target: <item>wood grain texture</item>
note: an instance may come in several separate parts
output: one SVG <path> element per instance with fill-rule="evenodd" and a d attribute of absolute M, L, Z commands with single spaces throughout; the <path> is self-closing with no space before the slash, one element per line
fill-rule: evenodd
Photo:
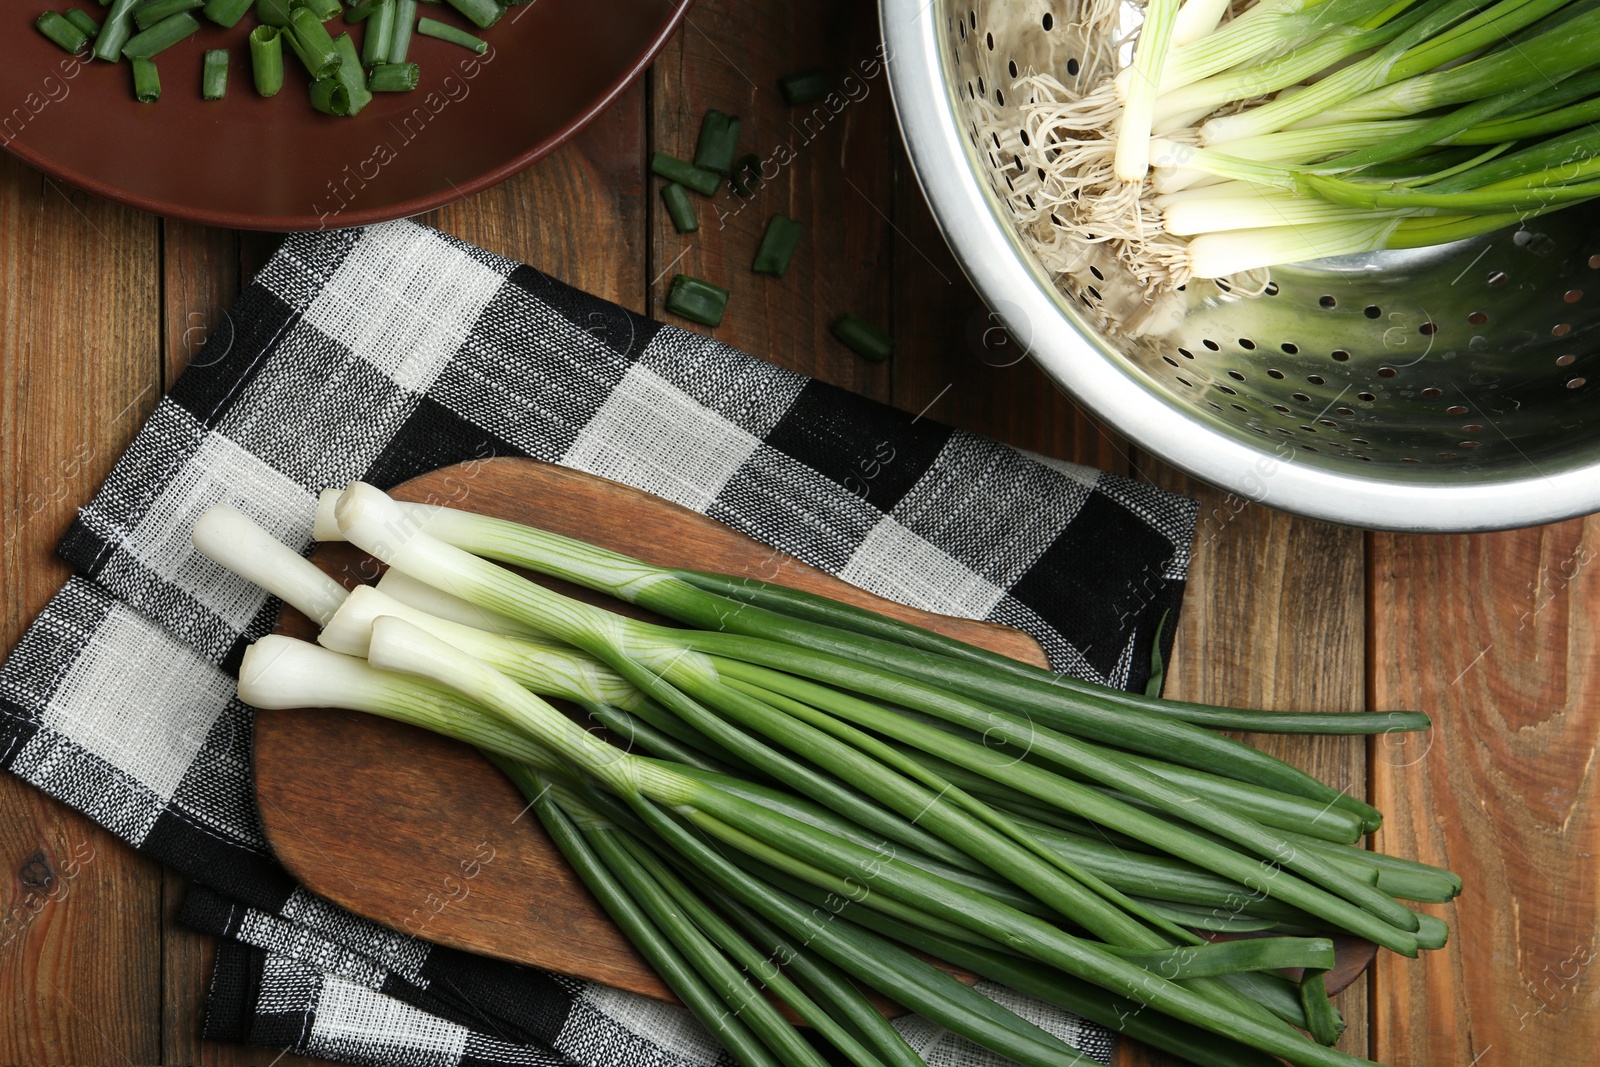
<path fill-rule="evenodd" d="M 1122 474 L 1129 473 L 1129 450 L 1124 441 L 1088 416 L 1028 358 L 1029 324 L 1018 322 L 1016 331 L 1008 330 L 972 287 L 949 251 L 903 152 L 895 152 L 895 228 L 893 286 L 893 331 L 898 349 L 892 362 L 894 406 L 1055 457 Z"/>
<path fill-rule="evenodd" d="M 879 49 L 875 7 L 847 0 L 797 5 L 776 0 L 698 0 L 651 70 L 651 150 L 692 159 L 703 115 L 709 107 L 740 117 L 740 152 L 760 155 L 770 179 L 746 202 L 724 187 L 714 200 L 694 196 L 700 227 L 697 233 L 677 234 L 659 203 L 660 178 L 648 182 L 652 239 L 650 308 L 657 317 L 703 332 L 786 367 L 879 399 L 889 399 L 890 369 L 858 358 L 830 335 L 827 326 L 845 312 L 855 312 L 887 328 L 891 317 L 891 269 L 898 253 L 892 239 L 892 161 L 899 145 Z M 688 324 L 662 310 L 667 286 L 678 272 L 700 277 L 730 290 L 728 314 L 716 331 Z M 777 211 L 798 220 L 805 228 L 794 261 L 783 279 L 752 274 L 750 265 L 769 218 Z M 839 78 L 840 92 L 816 104 L 788 107 L 777 90 L 778 77 L 817 66 Z"/>
<path fill-rule="evenodd" d="M 368 716 L 312 710 L 260 712 L 257 720 L 254 761 L 263 825 L 277 856 L 302 884 L 354 912 L 438 943 L 581 977 L 662 999 L 671 994 L 605 915 L 526 811 L 525 802 L 511 784 L 469 746 Z M 660 565 L 683 565 L 769 580 L 874 609 L 1041 665 L 1044 654 L 1030 637 L 990 624 L 932 615 L 882 600 L 763 546 L 719 523 L 626 486 L 560 467 L 502 458 L 431 472 L 394 490 L 403 499 L 457 505 L 592 541 Z M 346 580 L 373 573 L 348 546 L 323 546 L 314 558 L 329 572 Z M 286 631 L 310 638 L 309 625 L 286 622 Z M 607 598 L 580 592 L 581 598 L 615 607 Z"/>
<path fill-rule="evenodd" d="M 64 188 L 0 153 L 0 517 L 0 652 L 7 653 L 68 573 L 52 551 L 78 503 L 98 484 L 159 394 L 156 292 L 157 230 L 153 220 Z M 0 1063 L 155 1061 L 159 1056 L 159 871 L 87 820 L 8 775 L 0 781 Z"/>
<path fill-rule="evenodd" d="M 1374 701 L 1423 707 L 1435 716 L 1433 737 L 1422 744 L 1375 746 L 1372 768 L 1376 801 L 1389 815 L 1380 839 L 1385 847 L 1459 870 L 1467 888 L 1443 913 L 1452 920 L 1452 949 L 1409 965 L 1384 959 L 1377 972 L 1373 1049 L 1379 1058 L 1396 1063 L 1511 1065 L 1591 1059 L 1600 1043 L 1600 882 L 1595 760 L 1600 716 L 1600 521 L 1593 517 L 1532 530 L 1465 537 L 1372 536 L 1370 630 Z"/>
<path fill-rule="evenodd" d="M 1157 485 L 1198 498 L 1200 506 L 1190 577 L 1165 689 L 1170 698 L 1285 710 L 1356 711 L 1365 707 L 1364 550 L 1361 532 L 1288 516 L 1207 487 L 1145 457 L 1135 469 Z M 1250 735 L 1250 743 L 1362 798 L 1367 794 L 1365 739 Z M 1368 1047 L 1368 983 L 1356 982 L 1335 999 L 1349 1026 L 1337 1047 L 1365 1057 Z M 1119 1046 L 1118 1067 L 1162 1067 L 1177 1062 L 1127 1041 Z"/>

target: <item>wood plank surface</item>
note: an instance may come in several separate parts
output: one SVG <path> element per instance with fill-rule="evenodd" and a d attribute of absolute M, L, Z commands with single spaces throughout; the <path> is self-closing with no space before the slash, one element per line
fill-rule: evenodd
<path fill-rule="evenodd" d="M 1591 1061 L 1600 1042 L 1600 887 L 1595 755 L 1600 716 L 1600 519 L 1592 517 L 1537 529 L 1466 537 L 1372 536 L 1370 627 L 1373 699 L 1380 704 L 1422 706 L 1437 723 L 1430 743 L 1376 747 L 1372 764 L 1375 800 L 1390 815 L 1380 839 L 1383 847 L 1454 867 L 1465 879 L 1465 894 L 1437 911 L 1452 921 L 1452 949 L 1409 964 L 1382 959 L 1375 975 L 1374 1055 L 1393 1064 L 1509 1065 Z"/>
<path fill-rule="evenodd" d="M 424 220 L 657 318 L 672 273 L 692 273 L 732 289 L 727 321 L 713 335 L 797 370 L 944 421 L 1061 457 L 1136 474 L 1201 497 L 1201 524 L 1168 693 L 1268 707 L 1423 707 L 1440 725 L 1430 744 L 1276 741 L 1270 749 L 1370 796 L 1389 816 L 1378 846 L 1460 868 L 1468 892 L 1442 912 L 1458 923 L 1450 948 L 1413 963 L 1383 953 L 1371 979 L 1340 998 L 1351 1027 L 1341 1046 L 1393 1064 L 1462 1067 L 1584 1061 L 1600 1037 L 1594 760 L 1600 651 L 1600 527 L 1595 519 L 1517 533 L 1445 539 L 1361 535 L 1262 511 L 1145 462 L 1062 398 L 994 325 L 942 244 L 901 149 L 881 71 L 862 73 L 877 46 L 873 7 L 838 0 L 816 5 L 701 0 L 648 76 L 572 144 L 508 183 Z M 71 191 L 0 153 L 0 648 L 8 649 L 66 574 L 52 546 L 161 392 L 222 319 L 222 309 L 275 246 L 277 238 L 165 223 Z M 211 943 L 173 924 L 183 885 L 84 819 L 9 776 L 0 776 L 0 1063 L 272 1064 L 281 1052 L 199 1042 Z M 742 118 L 741 149 L 775 161 L 774 177 L 743 208 L 724 190 L 715 205 L 699 199 L 701 232 L 676 235 L 646 169 L 651 149 L 691 156 L 701 114 L 714 105 Z M 837 108 L 788 109 L 776 94 L 776 77 L 814 65 L 859 76 Z M 772 211 L 799 218 L 806 232 L 788 278 L 753 276 L 749 259 Z M 831 339 L 826 325 L 847 310 L 889 326 L 900 347 L 889 365 L 870 365 Z M 1127 1046 L 1122 1063 L 1155 1063 Z"/>
<path fill-rule="evenodd" d="M 97 486 L 159 395 L 157 317 L 159 234 L 156 220 L 73 191 L 0 152 L 0 517 L 0 650 L 8 654 L 30 621 L 69 574 L 52 553 L 76 506 Z M 0 774 L 0 1063 L 149 1063 L 160 1058 L 160 870 L 87 820 L 12 776 Z"/>
<path fill-rule="evenodd" d="M 1364 548 L 1361 532 L 1289 516 L 1206 486 L 1146 457 L 1140 459 L 1135 470 L 1156 485 L 1197 498 L 1200 506 L 1189 583 L 1164 693 L 1172 698 L 1285 710 L 1357 711 L 1365 709 Z M 1365 739 L 1250 735 L 1249 742 L 1358 797 L 1367 797 Z M 1368 1054 L 1368 983 L 1359 981 L 1334 998 L 1348 1025 L 1337 1047 L 1360 1056 Z M 1166 1067 L 1179 1061 L 1126 1041 L 1119 1046 L 1118 1067 Z M 1380 951 L 1379 960 L 1394 954 Z"/>
<path fill-rule="evenodd" d="M 775 0 L 697 0 L 677 37 L 662 51 L 651 72 L 651 150 L 692 159 L 703 113 L 713 107 L 741 119 L 739 152 L 759 155 L 768 179 L 747 202 L 724 188 L 714 200 L 693 196 L 699 219 L 699 232 L 678 235 L 660 205 L 658 177 L 648 183 L 651 220 L 650 307 L 654 316 L 696 329 L 776 363 L 878 399 L 889 399 L 890 368 L 859 359 L 828 333 L 829 323 L 849 311 L 888 327 L 891 313 L 891 268 L 899 251 L 892 242 L 892 162 L 899 143 L 881 61 L 875 6 L 844 0 L 799 5 Z M 727 317 L 719 328 L 707 331 L 663 311 L 667 285 L 681 272 L 730 289 Z M 769 218 L 777 211 L 796 219 L 805 228 L 794 260 L 783 279 L 753 274 L 750 265 Z M 823 68 L 839 79 L 840 91 L 822 102 L 789 108 L 778 93 L 777 78 L 808 68 Z"/>

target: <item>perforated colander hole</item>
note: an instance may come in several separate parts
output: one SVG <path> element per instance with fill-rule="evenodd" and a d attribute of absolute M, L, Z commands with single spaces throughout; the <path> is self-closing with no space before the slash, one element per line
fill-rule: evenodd
<path fill-rule="evenodd" d="M 1588 262 L 1588 266 L 1592 269 L 1600 269 L 1600 254 L 1594 254 L 1589 257 Z"/>
<path fill-rule="evenodd" d="M 1419 326 L 1419 333 L 1426 336 L 1433 336 L 1438 330 L 1438 325 L 1432 322 L 1425 322 Z"/>
<path fill-rule="evenodd" d="M 1586 383 L 1586 378 L 1580 376 L 1570 379 L 1566 384 L 1566 388 L 1571 389 L 1577 389 L 1583 387 Z"/>
<path fill-rule="evenodd" d="M 976 27 L 976 16 L 974 10 L 969 9 L 968 19 L 971 27 L 974 31 Z"/>
<path fill-rule="evenodd" d="M 1238 395 L 1236 390 L 1228 386 L 1218 383 L 1220 384 L 1216 384 L 1216 388 L 1227 395 L 1234 396 Z"/>
<path fill-rule="evenodd" d="M 1465 405 L 1452 405 L 1446 409 L 1446 413 L 1452 415 L 1459 415 L 1466 414 L 1468 409 Z"/>
<path fill-rule="evenodd" d="M 1025 128 L 1019 128 L 1018 131 L 1019 141 L 1025 146 L 1031 145 L 1031 140 Z M 1040 168 L 1041 174 L 1041 180 L 1042 178 L 1042 168 Z"/>
<path fill-rule="evenodd" d="M 1216 403 L 1211 401 L 1207 401 L 1207 405 L 1213 409 L 1219 412 L 1223 410 L 1221 406 Z"/>
<path fill-rule="evenodd" d="M 1248 338 L 1241 338 L 1237 341 L 1240 347 L 1246 350 L 1254 350 L 1256 346 L 1255 342 Z"/>
<path fill-rule="evenodd" d="M 977 88 L 979 95 L 986 95 L 987 91 L 981 74 L 977 79 Z"/>
<path fill-rule="evenodd" d="M 1080 69 L 1079 59 L 1074 58 L 1068 58 L 1066 65 L 1066 69 L 1069 76 L 1075 77 L 1078 73 Z M 1044 29 L 1050 30 L 1051 16 L 1047 13 L 1044 17 Z"/>
<path fill-rule="evenodd" d="M 1334 309 L 1337 305 L 1337 301 L 1335 297 L 1331 295 L 1323 295 L 1319 300 L 1319 305 L 1325 309 Z"/>
<path fill-rule="evenodd" d="M 1309 403 L 1311 398 L 1307 394 L 1300 392 L 1291 393 L 1292 398 L 1301 403 Z"/>
<path fill-rule="evenodd" d="M 1377 372 L 1379 377 L 1384 378 L 1392 378 L 1396 376 L 1398 372 L 1395 368 L 1388 366 L 1381 366 Z"/>
<path fill-rule="evenodd" d="M 1243 382 L 1247 380 L 1244 374 L 1236 370 L 1230 370 L 1226 373 L 1236 381 Z"/>
<path fill-rule="evenodd" d="M 1273 408 L 1280 413 L 1286 415 L 1290 414 L 1290 410 L 1287 406 L 1279 404 L 1273 404 Z"/>
<path fill-rule="evenodd" d="M 1284 374 L 1281 370 L 1275 369 L 1268 369 L 1267 372 L 1268 376 L 1274 379 L 1281 380 L 1284 378 Z"/>
<path fill-rule="evenodd" d="M 1371 457 L 1362 454 L 1354 453 L 1352 457 L 1360 461 L 1371 462 Z"/>
<path fill-rule="evenodd" d="M 1338 429 L 1338 423 L 1330 419 L 1319 419 L 1318 421 L 1320 425 L 1333 429 Z"/>
<path fill-rule="evenodd" d="M 1365 439 L 1351 437 L 1351 444 L 1370 445 L 1369 441 Z"/>
<path fill-rule="evenodd" d="M 1426 398 L 1435 398 L 1442 395 L 1442 390 L 1436 387 L 1428 387 L 1421 390 L 1421 395 Z"/>
<path fill-rule="evenodd" d="M 1380 317 L 1382 313 L 1381 308 L 1377 305 L 1368 305 L 1363 310 L 1363 315 L 1369 319 L 1376 319 Z"/>
<path fill-rule="evenodd" d="M 1459 453 L 1451 452 L 1440 452 L 1436 454 L 1437 458 L 1446 459 L 1456 458 Z"/>
<path fill-rule="evenodd" d="M 995 93 L 996 103 L 1002 107 L 1005 103 L 1003 94 L 1001 90 L 996 89 Z"/>
<path fill-rule="evenodd" d="M 1584 295 L 1583 290 L 1574 288 L 1569 290 L 1564 293 L 1563 297 L 1564 303 L 1573 304 L 1582 300 Z"/>
<path fill-rule="evenodd" d="M 1319 432 L 1314 426 L 1308 425 L 1301 425 L 1299 428 L 1303 431 L 1314 434 Z"/>
<path fill-rule="evenodd" d="M 1555 362 L 1558 367 L 1565 367 L 1570 365 L 1574 362 L 1576 358 L 1575 354 L 1568 353 L 1558 357 Z"/>
<path fill-rule="evenodd" d="M 1104 281 L 1104 276 L 1100 269 L 1096 266 L 1090 265 L 1090 273 L 1098 280 Z"/>
<path fill-rule="evenodd" d="M 1474 325 L 1481 325 L 1488 321 L 1488 315 L 1482 311 L 1474 311 L 1467 316 L 1467 323 Z"/>
<path fill-rule="evenodd" d="M 1011 77 L 1016 78 L 1018 74 L 1018 69 L 1015 60 L 1010 60 L 1008 63 L 1008 70 Z"/>
<path fill-rule="evenodd" d="M 1412 457 L 1402 457 L 1401 462 L 1411 464 L 1417 464 L 1421 462 L 1419 459 Z"/>
<path fill-rule="evenodd" d="M 1297 354 L 1299 350 L 1297 345 L 1291 342 L 1285 342 L 1279 346 L 1284 353 L 1292 355 Z"/>
<path fill-rule="evenodd" d="M 1311 384 L 1319 386 L 1325 384 L 1325 378 L 1317 374 L 1311 374 L 1307 376 L 1307 381 Z"/>
<path fill-rule="evenodd" d="M 1490 272 L 1486 279 L 1489 286 L 1499 286 L 1505 284 L 1509 279 L 1508 275 L 1505 271 L 1496 270 Z"/>
<path fill-rule="evenodd" d="M 1280 288 L 1276 282 L 1269 282 L 1264 291 L 1265 295 L 1269 296 L 1277 296 L 1281 292 Z"/>
<path fill-rule="evenodd" d="M 1306 451 L 1313 452 L 1313 453 L 1318 452 L 1318 449 L 1308 444 L 1303 444 L 1299 447 Z"/>
<path fill-rule="evenodd" d="M 1355 415 L 1355 410 L 1347 406 L 1340 406 L 1334 409 L 1337 414 L 1348 417 Z"/>
<path fill-rule="evenodd" d="M 1466 424 L 1461 427 L 1462 432 L 1467 433 L 1474 433 L 1481 432 L 1484 428 L 1481 424 L 1477 424 Z"/>
<path fill-rule="evenodd" d="M 1357 394 L 1358 399 L 1364 402 L 1370 403 L 1376 401 L 1376 396 L 1369 392 L 1362 392 Z"/>
<path fill-rule="evenodd" d="M 1464 440 L 1459 442 L 1458 447 L 1464 449 L 1474 449 L 1479 447 L 1483 444 L 1481 441 L 1473 440 Z"/>
<path fill-rule="evenodd" d="M 1566 323 L 1561 323 L 1553 327 L 1551 331 L 1552 336 L 1557 337 L 1566 337 L 1571 333 L 1572 329 L 1571 325 Z"/>
<path fill-rule="evenodd" d="M 1282 427 L 1277 427 L 1277 432 L 1282 435 L 1288 437 L 1292 437 L 1294 433 L 1290 430 Z"/>
<path fill-rule="evenodd" d="M 1179 366 L 1178 362 L 1169 356 L 1163 356 L 1162 359 L 1168 364 L 1175 368 Z"/>
<path fill-rule="evenodd" d="M 1350 358 L 1350 352 L 1342 350 L 1335 350 L 1330 354 L 1332 359 L 1338 362 L 1347 362 Z"/>
<path fill-rule="evenodd" d="M 1188 388 L 1194 388 L 1191 382 L 1181 376 L 1175 376 L 1178 382 Z"/>
<path fill-rule="evenodd" d="M 1193 360 L 1195 358 L 1189 350 L 1180 347 L 1177 350 L 1180 355 L 1187 359 Z"/>
<path fill-rule="evenodd" d="M 1244 406 L 1237 403 L 1234 403 L 1229 406 L 1240 412 L 1248 414 L 1248 409 Z"/>
<path fill-rule="evenodd" d="M 1220 345 L 1215 341 L 1208 339 L 1203 339 L 1202 344 L 1204 347 L 1213 352 L 1220 351 Z"/>

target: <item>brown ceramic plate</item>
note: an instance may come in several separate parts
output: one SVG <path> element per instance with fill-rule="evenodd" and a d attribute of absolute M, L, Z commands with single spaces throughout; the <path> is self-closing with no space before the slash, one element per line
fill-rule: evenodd
<path fill-rule="evenodd" d="M 451 44 L 417 35 L 409 57 L 421 65 L 422 83 L 414 93 L 379 94 L 356 118 L 337 119 L 314 112 L 305 96 L 303 71 L 290 56 L 284 90 L 268 100 L 253 92 L 246 36 L 251 16 L 229 31 L 202 20 L 202 31 L 157 57 L 163 92 L 160 103 L 142 106 L 133 100 L 130 65 L 76 61 L 39 33 L 32 23 L 51 3 L 10 0 L 0 18 L 0 144 L 50 175 L 107 198 L 162 215 L 228 228 L 290 230 L 364 225 L 427 211 L 498 183 L 551 151 L 594 117 L 642 72 L 681 20 L 690 0 L 540 0 L 516 6 L 482 36 L 492 47 L 482 58 Z M 209 103 L 200 97 L 201 56 L 204 50 L 227 47 L 231 54 L 227 98 Z M 426 15 L 473 30 L 447 7 L 428 5 Z M 87 8 L 99 22 L 107 10 L 92 4 Z M 328 25 L 336 36 L 345 26 L 338 16 Z M 350 27 L 359 45 L 362 26 Z"/>

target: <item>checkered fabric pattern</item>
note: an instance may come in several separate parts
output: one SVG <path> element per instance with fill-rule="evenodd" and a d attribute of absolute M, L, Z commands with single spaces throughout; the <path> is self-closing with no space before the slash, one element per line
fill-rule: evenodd
<path fill-rule="evenodd" d="M 705 514 L 857 585 L 921 608 L 1015 625 L 1038 638 L 1058 670 L 1130 689 L 1144 687 L 1156 651 L 1165 659 L 1186 573 L 1194 504 L 1146 485 L 1027 453 L 891 409 L 784 370 L 728 346 L 633 314 L 436 231 L 400 221 L 370 229 L 290 236 L 155 412 L 59 546 L 78 571 L 35 621 L 0 672 L 0 766 L 94 818 L 136 847 L 190 876 L 198 888 L 185 919 L 225 938 L 212 993 L 209 1033 L 351 1062 L 381 1064 L 712 1064 L 720 1054 L 683 1013 L 613 992 L 439 948 L 367 923 L 299 890 L 272 857 L 260 830 L 249 773 L 252 711 L 234 697 L 233 671 L 247 642 L 270 630 L 278 605 L 191 549 L 192 521 L 213 503 L 231 503 L 296 548 L 309 549 L 316 492 L 358 477 L 385 486 L 454 462 L 508 454 L 559 463 L 634 485 Z M 1037 1018 L 1101 1061 L 1110 1047 L 1106 1032 L 1039 1005 Z M 983 1059 L 930 1031 L 923 1043 L 932 1062 L 974 1064 Z"/>

